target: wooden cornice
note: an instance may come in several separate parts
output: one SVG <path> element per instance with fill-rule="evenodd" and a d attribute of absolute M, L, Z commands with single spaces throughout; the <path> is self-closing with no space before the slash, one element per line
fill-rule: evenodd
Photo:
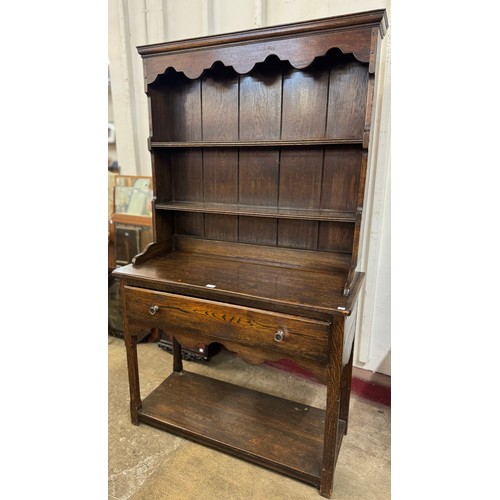
<path fill-rule="evenodd" d="M 329 50 L 336 48 L 347 54 L 352 54 L 360 62 L 369 63 L 371 54 L 371 37 L 373 28 L 378 28 L 382 37 L 387 27 L 386 10 L 374 10 L 366 12 L 257 29 L 143 46 L 136 48 L 144 61 L 145 87 L 154 82 L 159 75 L 164 73 L 170 68 L 183 73 L 190 79 L 196 79 L 207 69 L 220 60 L 225 66 L 232 67 L 238 74 L 247 74 L 256 64 L 264 61 L 273 54 L 283 61 L 288 61 L 294 68 L 302 69 L 310 65 L 316 57 L 324 56 Z M 313 40 L 308 35 L 315 35 Z"/>
<path fill-rule="evenodd" d="M 191 49 L 206 48 L 212 46 L 223 45 L 284 36 L 294 36 L 311 32 L 320 32 L 324 30 L 339 30 L 359 26 L 368 27 L 379 26 L 381 36 L 384 36 L 388 26 L 386 9 L 375 10 L 345 15 L 287 24 L 217 35 L 207 36 L 136 47 L 142 57 L 168 52 Z"/>

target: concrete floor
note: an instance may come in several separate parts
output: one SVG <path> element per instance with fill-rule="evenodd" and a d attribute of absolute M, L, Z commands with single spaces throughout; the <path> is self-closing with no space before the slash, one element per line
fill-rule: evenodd
<path fill-rule="evenodd" d="M 109 457 L 109 499 L 114 500 L 156 500 L 163 499 L 184 500 L 193 499 L 216 500 L 321 499 L 316 488 L 288 477 L 145 425 L 133 426 L 130 421 L 126 354 L 123 340 L 109 336 Z M 349 430 L 343 441 L 336 469 L 332 499 L 381 500 L 390 498 L 390 408 L 351 395 Z M 321 385 L 266 365 L 250 366 L 229 353 L 222 352 L 206 363 L 184 361 L 184 368 L 188 370 L 314 406 L 324 408 L 325 388 Z M 143 399 L 172 371 L 172 356 L 151 343 L 138 345 L 141 392 Z"/>

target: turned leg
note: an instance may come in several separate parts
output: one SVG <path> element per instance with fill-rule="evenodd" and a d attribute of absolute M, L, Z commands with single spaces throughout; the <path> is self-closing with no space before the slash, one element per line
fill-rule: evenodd
<path fill-rule="evenodd" d="M 138 370 L 137 347 L 137 337 L 132 335 L 128 327 L 128 322 L 126 318 L 125 293 L 123 281 L 121 287 L 121 292 L 124 315 L 124 338 L 126 349 L 129 380 L 131 421 L 135 425 L 139 425 L 138 412 L 142 407 L 142 403 L 140 395 L 139 376 Z"/>
<path fill-rule="evenodd" d="M 174 336 L 173 338 L 172 336 L 173 358 L 173 371 L 177 372 L 181 372 L 183 370 L 182 353 L 181 345 Z"/>
<path fill-rule="evenodd" d="M 349 407 L 351 390 L 352 368 L 353 363 L 354 343 L 353 339 L 349 361 L 343 369 L 341 379 L 341 388 L 340 411 L 340 419 L 345 420 L 345 427 L 344 434 L 347 434 L 349 411 Z"/>
<path fill-rule="evenodd" d="M 332 493 L 334 470 L 337 456 L 336 455 L 339 413 L 340 409 L 340 393 L 342 362 L 343 331 L 344 321 L 343 317 L 335 317 L 332 327 L 329 348 L 329 356 L 327 386 L 327 394 L 324 439 L 321 480 L 319 492 L 322 497 L 330 498 Z"/>

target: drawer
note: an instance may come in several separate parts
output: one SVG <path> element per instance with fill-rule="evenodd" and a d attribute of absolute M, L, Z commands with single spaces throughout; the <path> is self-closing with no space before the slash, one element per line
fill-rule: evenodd
<path fill-rule="evenodd" d="M 188 336 L 193 339 L 212 339 L 223 344 L 224 340 L 275 351 L 294 356 L 322 361 L 326 361 L 330 324 L 322 321 L 239 306 L 173 294 L 126 286 L 125 290 L 127 319 L 131 333 L 138 329 L 162 328 L 169 335 Z"/>

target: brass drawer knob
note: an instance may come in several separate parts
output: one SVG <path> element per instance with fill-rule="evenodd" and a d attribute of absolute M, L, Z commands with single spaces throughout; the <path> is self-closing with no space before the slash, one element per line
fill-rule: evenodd
<path fill-rule="evenodd" d="M 149 307 L 149 312 L 152 316 L 153 315 L 158 311 L 159 307 L 157 305 L 153 305 Z"/>
<path fill-rule="evenodd" d="M 280 342 L 283 340 L 284 336 L 285 333 L 283 329 L 279 328 L 276 333 L 275 332 L 274 338 L 276 342 Z"/>

